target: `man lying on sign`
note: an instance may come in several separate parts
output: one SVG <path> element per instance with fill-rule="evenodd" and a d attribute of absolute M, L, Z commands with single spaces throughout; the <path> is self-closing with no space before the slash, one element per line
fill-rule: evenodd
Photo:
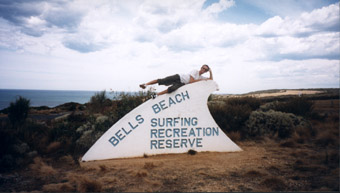
<path fill-rule="evenodd" d="M 152 85 L 157 83 L 160 85 L 165 85 L 167 86 L 172 85 L 163 91 L 158 93 L 157 95 L 161 95 L 166 93 L 170 93 L 176 90 L 182 86 L 186 84 L 197 82 L 203 80 L 212 80 L 213 78 L 212 72 L 208 65 L 204 64 L 199 71 L 197 70 L 193 70 L 188 74 L 177 74 L 160 79 L 153 80 L 147 83 L 139 85 L 142 89 L 145 89 L 148 85 Z M 201 75 L 207 72 L 209 71 L 211 77 L 207 78 L 202 76 Z M 155 98 L 156 94 L 154 94 L 150 97 Z"/>

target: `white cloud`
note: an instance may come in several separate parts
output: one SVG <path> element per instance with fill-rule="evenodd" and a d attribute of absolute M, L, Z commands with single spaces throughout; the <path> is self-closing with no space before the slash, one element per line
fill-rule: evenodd
<path fill-rule="evenodd" d="M 232 0 L 220 0 L 219 2 L 211 4 L 211 5 L 206 8 L 204 12 L 208 14 L 216 14 L 221 12 L 235 5 L 235 2 Z"/>
<path fill-rule="evenodd" d="M 34 13 L 20 15 L 21 21 L 16 23 L 9 15 L 0 20 L 0 46 L 11 53 L 11 57 L 7 57 L 0 64 L 2 68 L 0 75 L 4 77 L 8 73 L 2 82 L 0 88 L 11 87 L 20 87 L 20 83 L 14 79 L 25 77 L 25 88 L 43 88 L 52 83 L 56 89 L 57 82 L 61 82 L 57 89 L 92 89 L 137 90 L 139 83 L 176 73 L 184 73 L 205 63 L 212 67 L 216 80 L 220 85 L 221 92 L 237 93 L 269 88 L 279 88 L 314 87 L 318 85 L 336 85 L 340 77 L 333 72 L 338 69 L 339 49 L 339 3 L 290 17 L 275 16 L 260 25 L 250 24 L 243 25 L 223 22 L 215 17 L 220 12 L 225 11 L 238 2 L 223 0 L 203 8 L 204 1 L 117 1 L 104 0 L 100 1 L 52 1 L 40 3 L 39 9 L 34 1 L 25 5 L 25 9 L 34 6 Z M 15 68 L 7 69 L 11 62 L 16 64 Z M 19 71 L 30 68 L 32 72 Z M 55 74 L 50 77 L 45 74 Z M 38 71 L 41 67 L 45 71 Z M 16 68 L 19 73 L 14 73 Z M 34 77 L 30 82 L 30 77 Z"/>
<path fill-rule="evenodd" d="M 274 17 L 269 19 L 260 25 L 259 29 L 257 30 L 257 34 L 263 36 L 307 36 L 312 34 L 319 33 L 325 31 L 334 31 L 338 32 L 340 27 L 339 20 L 340 20 L 339 11 L 339 3 L 318 9 L 317 9 L 309 13 L 305 12 L 300 15 L 301 16 L 295 17 L 285 17 L 284 19 L 279 16 Z"/>
<path fill-rule="evenodd" d="M 337 88 L 338 84 L 337 80 L 339 77 L 338 73 L 339 71 L 339 66 L 338 61 L 333 60 L 321 59 L 310 59 L 308 60 L 282 60 L 282 61 L 273 63 L 271 62 L 258 63 L 254 72 L 259 80 L 263 88 L 277 88 L 278 84 L 279 88 L 304 88 L 300 85 L 307 85 L 304 87 L 325 87 L 325 85 L 330 85 Z"/>

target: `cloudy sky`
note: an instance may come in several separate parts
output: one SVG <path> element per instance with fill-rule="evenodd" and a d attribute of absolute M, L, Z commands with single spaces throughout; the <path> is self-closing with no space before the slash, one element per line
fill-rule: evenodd
<path fill-rule="evenodd" d="M 212 69 L 214 77 L 220 88 L 219 93 L 230 93 L 237 94 L 266 89 L 327 88 L 339 88 L 339 61 L 340 57 L 339 40 L 340 25 L 338 0 L 174 0 L 50 0 L 46 1 L 36 0 L 0 0 L 0 89 L 96 90 L 139 91 L 139 84 L 154 79 L 178 73 L 186 73 L 194 69 L 199 69 L 202 64 L 208 64 Z M 156 87 L 159 92 L 164 87 Z"/>

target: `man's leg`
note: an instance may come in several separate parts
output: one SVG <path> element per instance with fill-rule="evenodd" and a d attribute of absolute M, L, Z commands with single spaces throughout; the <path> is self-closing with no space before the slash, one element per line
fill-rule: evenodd
<path fill-rule="evenodd" d="M 154 80 L 153 80 L 145 84 L 146 85 L 152 85 L 158 83 L 158 79 Z"/>
<path fill-rule="evenodd" d="M 158 93 L 157 94 L 158 96 L 168 93 L 168 89 L 165 90 Z"/>
<path fill-rule="evenodd" d="M 153 80 L 147 83 L 139 85 L 143 90 L 144 88 L 145 90 L 146 86 L 151 85 L 158 83 L 158 82 L 157 78 L 156 80 Z"/>

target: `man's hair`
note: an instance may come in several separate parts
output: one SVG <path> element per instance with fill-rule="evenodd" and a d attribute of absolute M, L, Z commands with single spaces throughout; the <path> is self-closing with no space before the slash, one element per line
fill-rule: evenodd
<path fill-rule="evenodd" d="M 203 64 L 204 67 L 205 65 L 208 69 L 209 72 L 210 68 L 207 64 Z"/>

